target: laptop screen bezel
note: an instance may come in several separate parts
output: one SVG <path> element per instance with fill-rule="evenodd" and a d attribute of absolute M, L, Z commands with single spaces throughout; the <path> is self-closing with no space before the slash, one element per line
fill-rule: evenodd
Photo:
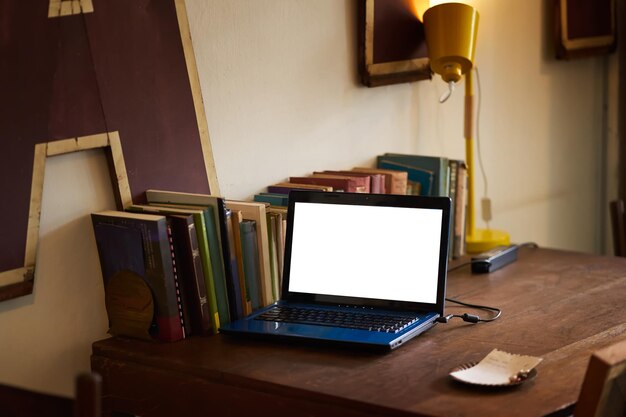
<path fill-rule="evenodd" d="M 289 199 L 287 227 L 285 241 L 285 248 L 282 285 L 282 299 L 292 302 L 312 303 L 334 305 L 348 305 L 362 307 L 382 308 L 391 310 L 435 312 L 444 315 L 445 293 L 446 289 L 451 199 L 447 197 L 432 197 L 386 194 L 343 193 L 310 191 L 294 191 L 290 192 Z M 347 205 L 376 206 L 419 208 L 441 210 L 442 216 L 439 249 L 436 303 L 427 303 L 400 301 L 304 293 L 289 291 L 291 253 L 292 248 L 294 217 L 297 212 L 296 203 L 342 204 Z"/>

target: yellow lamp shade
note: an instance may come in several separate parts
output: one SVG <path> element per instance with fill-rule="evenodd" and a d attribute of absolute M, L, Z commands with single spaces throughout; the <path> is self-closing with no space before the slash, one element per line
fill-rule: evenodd
<path fill-rule="evenodd" d="M 472 68 L 474 58 L 479 16 L 477 11 L 469 5 L 458 3 L 445 3 L 429 8 L 424 14 L 423 20 L 431 68 L 436 73 L 440 74 L 445 82 L 457 82 L 461 79 L 462 75 Z"/>

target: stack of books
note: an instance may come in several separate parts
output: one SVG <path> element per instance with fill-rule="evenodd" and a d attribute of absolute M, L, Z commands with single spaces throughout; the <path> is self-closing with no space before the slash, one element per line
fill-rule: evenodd
<path fill-rule="evenodd" d="M 355 167 L 349 170 L 326 170 L 314 172 L 307 176 L 290 177 L 287 181 L 268 186 L 266 192 L 255 195 L 255 201 L 263 201 L 277 207 L 286 207 L 290 190 L 313 190 L 339 192 L 406 194 L 425 196 L 449 196 L 452 201 L 452 218 L 449 254 L 450 259 L 455 259 L 465 254 L 465 220 L 467 201 L 467 168 L 464 161 L 442 157 L 391 153 L 387 153 L 376 157 L 376 167 Z"/>
<path fill-rule="evenodd" d="M 216 196 L 156 190 L 146 190 L 147 204 L 129 206 L 126 211 L 108 211 L 92 214 L 92 221 L 103 273 L 107 310 L 112 334 L 168 341 L 176 341 L 193 334 L 202 335 L 217 333 L 221 324 L 243 317 L 254 310 L 270 304 L 279 298 L 282 272 L 282 260 L 287 209 L 271 207 L 268 203 L 227 200 Z M 125 288 L 115 276 L 120 274 L 127 276 L 129 271 L 144 283 L 154 310 L 152 315 L 142 306 L 149 318 L 140 320 L 130 301 L 132 292 L 137 293 L 137 288 Z"/>
<path fill-rule="evenodd" d="M 165 341 L 176 341 L 191 335 L 205 335 L 217 333 L 221 325 L 245 316 L 279 299 L 281 292 L 288 201 L 291 190 L 312 190 L 338 192 L 407 194 L 433 196 L 449 196 L 452 200 L 453 210 L 449 253 L 452 259 L 464 254 L 466 189 L 466 167 L 462 161 L 439 157 L 387 153 L 377 157 L 377 167 L 357 167 L 347 170 L 323 170 L 270 185 L 266 190 L 255 195 L 253 201 L 238 201 L 210 195 L 158 190 L 146 190 L 146 204 L 132 205 L 125 211 L 107 211 L 91 214 L 105 285 L 105 301 L 112 334 Z"/>

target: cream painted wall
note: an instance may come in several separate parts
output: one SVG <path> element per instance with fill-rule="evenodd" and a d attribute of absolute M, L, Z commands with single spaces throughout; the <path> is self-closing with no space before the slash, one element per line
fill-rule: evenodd
<path fill-rule="evenodd" d="M 464 158 L 464 142 L 462 138 L 463 88 L 443 106 L 436 100 L 446 87 L 439 79 L 370 89 L 359 84 L 356 71 L 355 1 L 236 0 L 226 1 L 186 0 L 220 186 L 223 194 L 232 198 L 248 198 L 269 184 L 293 175 L 304 175 L 314 170 L 343 168 L 372 163 L 375 155 L 388 151 L 410 152 Z M 603 171 L 599 168 L 602 153 L 605 57 L 566 62 L 554 60 L 550 47 L 550 26 L 542 0 L 473 1 L 481 15 L 476 58 L 482 89 L 482 108 L 480 120 L 480 142 L 495 216 L 490 226 L 509 231 L 514 242 L 533 241 L 545 246 L 599 252 L 603 244 L 601 213 Z M 477 197 L 482 197 L 483 183 L 477 180 Z"/>
<path fill-rule="evenodd" d="M 186 0 L 221 191 L 228 198 L 247 198 L 268 184 L 318 169 L 341 168 L 372 163 L 376 155 L 387 151 L 414 152 L 460 158 L 464 155 L 462 132 L 462 94 L 458 94 L 442 106 L 436 102 L 445 87 L 439 79 L 370 89 L 360 85 L 356 72 L 355 0 Z M 477 56 L 482 88 L 481 143 L 495 215 L 492 226 L 510 231 L 515 242 L 533 241 L 545 246 L 596 252 L 601 250 L 604 203 L 600 185 L 605 175 L 603 160 L 605 85 L 605 58 L 597 58 L 568 62 L 555 62 L 547 46 L 549 27 L 542 0 L 474 1 L 481 14 Z M 0 303 L 0 382 L 71 396 L 74 375 L 89 368 L 90 342 L 106 336 L 106 318 L 97 255 L 88 213 L 115 206 L 104 157 L 98 150 L 49 158 L 46 172 L 35 290 L 34 295 Z M 480 196 L 484 187 L 477 182 Z"/>
<path fill-rule="evenodd" d="M 74 389 L 74 377 L 80 372 L 90 370 L 91 342 L 107 337 L 107 325 L 103 284 L 89 212 L 116 208 L 104 151 L 92 150 L 47 158 L 42 203 L 40 237 L 36 262 L 36 277 L 34 291 L 32 295 L 0 303 L 0 383 L 7 383 L 40 391 L 70 396 Z"/>

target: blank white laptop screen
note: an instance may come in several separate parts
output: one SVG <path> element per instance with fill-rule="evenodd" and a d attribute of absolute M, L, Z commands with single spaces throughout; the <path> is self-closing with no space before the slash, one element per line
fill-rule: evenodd
<path fill-rule="evenodd" d="M 443 210 L 436 209 L 343 205 L 297 202 L 295 206 L 293 228 L 289 282 L 289 291 L 294 292 L 426 303 L 436 303 Z"/>

